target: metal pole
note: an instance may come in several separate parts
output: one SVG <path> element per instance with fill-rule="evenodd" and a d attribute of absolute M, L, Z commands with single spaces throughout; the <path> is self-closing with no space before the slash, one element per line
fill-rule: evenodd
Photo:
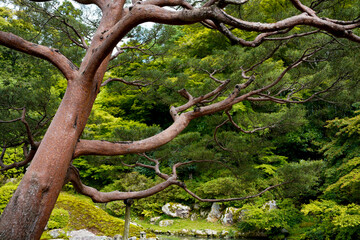
<path fill-rule="evenodd" d="M 130 222 L 130 218 L 131 206 L 133 202 L 133 200 L 131 199 L 125 199 L 124 202 L 126 206 L 125 213 L 125 218 L 124 229 L 123 240 L 128 240 L 129 236 Z"/>

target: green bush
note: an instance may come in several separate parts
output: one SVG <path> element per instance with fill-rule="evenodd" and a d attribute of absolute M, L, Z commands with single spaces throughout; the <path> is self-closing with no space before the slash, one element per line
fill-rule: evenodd
<path fill-rule="evenodd" d="M 8 203 L 13 194 L 17 188 L 18 186 L 19 185 L 11 182 L 10 182 L 0 187 L 0 214 L 1 214 Z"/>
<path fill-rule="evenodd" d="M 54 208 L 52 212 L 47 225 L 48 227 L 48 229 L 55 229 L 62 228 L 66 227 L 69 221 L 70 217 L 69 213 L 65 209 L 59 208 Z"/>
<path fill-rule="evenodd" d="M 343 240 L 360 239 L 360 206 L 355 204 L 350 204 L 345 206 L 337 204 L 335 201 L 326 201 L 315 201 L 309 204 L 303 206 L 302 211 L 305 215 L 313 220 L 313 225 L 306 229 L 305 233 L 301 239 L 326 239 Z"/>
<path fill-rule="evenodd" d="M 302 216 L 300 212 L 294 206 L 290 200 L 285 199 L 285 200 L 277 202 L 279 209 L 268 210 L 265 208 L 260 207 L 262 206 L 245 205 L 242 209 L 245 213 L 241 221 L 238 225 L 240 231 L 250 233 L 265 233 L 268 237 L 272 239 L 283 238 L 284 236 L 283 229 L 290 230 L 297 224 L 301 222 Z"/>

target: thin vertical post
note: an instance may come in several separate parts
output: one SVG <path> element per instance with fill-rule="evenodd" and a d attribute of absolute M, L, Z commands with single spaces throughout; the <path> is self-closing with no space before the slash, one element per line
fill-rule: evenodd
<path fill-rule="evenodd" d="M 125 213 L 125 220 L 124 229 L 123 240 L 128 240 L 129 236 L 130 222 L 130 218 L 131 206 L 133 202 L 133 200 L 131 199 L 125 199 L 124 202 L 126 206 Z"/>

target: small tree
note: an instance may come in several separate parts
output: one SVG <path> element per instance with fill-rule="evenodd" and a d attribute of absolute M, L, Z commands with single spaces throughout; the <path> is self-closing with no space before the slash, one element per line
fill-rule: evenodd
<path fill-rule="evenodd" d="M 157 0 L 135 1 L 128 3 L 124 0 L 75 0 L 80 4 L 92 4 L 101 10 L 101 19 L 88 40 L 82 35 L 81 26 L 60 18 L 59 23 L 63 26 L 64 32 L 75 45 L 84 49 L 84 55 L 80 58 L 70 54 L 68 57 L 48 45 L 45 39 L 36 43 L 6 31 L 0 31 L 0 44 L 4 46 L 47 61 L 56 67 L 67 80 L 67 87 L 61 102 L 41 142 L 34 142 L 27 120 L 24 108 L 20 117 L 2 121 L 6 122 L 21 121 L 26 125 L 27 138 L 25 142 L 29 144 L 30 150 L 24 148 L 26 159 L 8 166 L 1 162 L 2 170 L 24 165 L 31 162 L 18 188 L 1 216 L 0 223 L 0 239 L 39 239 L 48 220 L 62 186 L 69 181 L 73 183 L 77 191 L 92 198 L 96 202 L 107 202 L 117 200 L 145 198 L 172 185 L 177 185 L 194 197 L 202 201 L 227 201 L 247 198 L 252 196 L 222 200 L 202 199 L 187 189 L 185 185 L 177 179 L 176 168 L 196 161 L 174 164 L 171 176 L 160 172 L 159 161 L 149 158 L 155 165 L 135 164 L 143 167 L 152 169 L 165 181 L 149 189 L 137 192 L 113 192 L 103 193 L 82 184 L 77 170 L 71 163 L 75 158 L 86 155 L 98 155 L 109 156 L 142 153 L 155 149 L 171 141 L 183 131 L 192 120 L 221 111 L 228 112 L 232 106 L 243 101 L 269 101 L 277 103 L 300 103 L 308 101 L 329 89 L 332 85 L 309 95 L 306 99 L 296 99 L 294 94 L 307 88 L 300 84 L 283 84 L 285 75 L 302 63 L 311 59 L 325 47 L 323 45 L 310 49 L 304 49 L 300 57 L 287 65 L 277 78 L 257 82 L 254 72 L 257 66 L 267 60 L 277 48 L 259 62 L 242 71 L 242 78 L 235 83 L 229 80 L 221 80 L 214 76 L 217 72 L 209 72 L 209 77 L 219 85 L 200 96 L 193 96 L 185 88 L 178 92 L 188 101 L 180 106 L 171 106 L 170 113 L 174 123 L 156 135 L 139 141 L 115 142 L 80 139 L 94 102 L 100 90 L 109 62 L 119 54 L 112 54 L 117 48 L 119 53 L 123 50 L 117 46 L 133 28 L 147 21 L 161 24 L 182 25 L 201 23 L 206 27 L 222 33 L 233 43 L 249 47 L 255 47 L 267 41 L 281 41 L 324 32 L 335 38 L 346 38 L 354 42 L 360 42 L 360 37 L 356 34 L 360 23 L 356 15 L 352 19 L 340 20 L 328 18 L 326 10 L 330 1 L 306 1 L 310 7 L 306 6 L 298 0 L 281 1 L 289 12 L 283 12 L 283 18 L 269 23 L 258 22 L 257 14 L 247 16 L 249 20 L 242 19 L 242 11 L 251 9 L 252 14 L 262 1 L 238 0 L 211 0 L 199 3 L 193 3 L 183 0 Z M 257 33 L 253 40 L 244 40 L 245 32 Z M 231 87 L 229 94 L 225 99 L 218 97 Z M 59 18 L 58 16 L 49 14 L 48 18 Z M 229 115 L 230 122 L 239 128 Z M 3 145 L 2 158 L 7 147 Z M 112 79 L 108 81 L 121 81 L 121 79 Z M 298 14 L 290 15 L 296 10 Z M 41 5 L 36 5 L 39 11 Z"/>

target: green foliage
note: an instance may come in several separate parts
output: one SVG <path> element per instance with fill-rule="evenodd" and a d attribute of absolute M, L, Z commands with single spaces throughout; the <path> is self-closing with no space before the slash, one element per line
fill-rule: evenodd
<path fill-rule="evenodd" d="M 303 160 L 298 163 L 290 163 L 286 165 L 279 169 L 278 174 L 282 182 L 288 182 L 284 185 L 282 190 L 285 197 L 291 197 L 299 199 L 299 200 L 310 199 L 319 195 L 320 191 L 321 176 L 324 168 L 325 168 L 325 163 L 322 161 L 307 161 Z"/>
<path fill-rule="evenodd" d="M 327 142 L 323 147 L 324 154 L 329 162 L 329 167 L 326 172 L 326 188 L 324 192 L 326 198 L 346 203 L 358 202 L 360 198 L 358 188 L 360 185 L 360 163 L 359 159 L 360 153 L 359 148 L 360 140 L 359 142 L 360 130 L 360 118 L 359 111 L 357 111 L 355 116 L 350 118 L 336 119 L 329 121 L 327 127 L 331 132 L 331 141 Z"/>
<path fill-rule="evenodd" d="M 65 228 L 67 225 L 69 221 L 70 217 L 69 213 L 67 210 L 60 208 L 54 208 L 50 216 L 49 220 L 47 224 L 48 229 L 54 229 Z"/>
<path fill-rule="evenodd" d="M 309 228 L 301 239 L 330 239 L 343 240 L 358 239 L 360 236 L 360 206 L 355 204 L 350 204 L 345 206 L 339 205 L 333 201 L 315 201 L 309 204 L 304 205 L 301 211 L 307 216 L 311 216 L 314 225 Z"/>
<path fill-rule="evenodd" d="M 17 188 L 18 186 L 18 182 L 17 184 L 12 182 L 9 182 L 4 185 L 0 187 L 0 214 L 2 213 L 9 201 L 13 194 Z"/>
<path fill-rule="evenodd" d="M 203 183 L 197 188 L 197 193 L 204 198 L 223 198 L 237 196 L 242 196 L 246 194 L 243 184 L 237 179 L 233 177 L 219 177 L 221 178 L 216 178 Z"/>
<path fill-rule="evenodd" d="M 290 230 L 297 224 L 302 220 L 301 213 L 295 207 L 289 199 L 277 202 L 279 209 L 268 210 L 262 207 L 253 205 L 244 205 L 242 208 L 244 215 L 238 225 L 240 231 L 246 232 L 261 233 L 265 233 L 269 238 L 274 239 L 280 239 L 284 237 L 283 233 L 283 229 Z"/>

